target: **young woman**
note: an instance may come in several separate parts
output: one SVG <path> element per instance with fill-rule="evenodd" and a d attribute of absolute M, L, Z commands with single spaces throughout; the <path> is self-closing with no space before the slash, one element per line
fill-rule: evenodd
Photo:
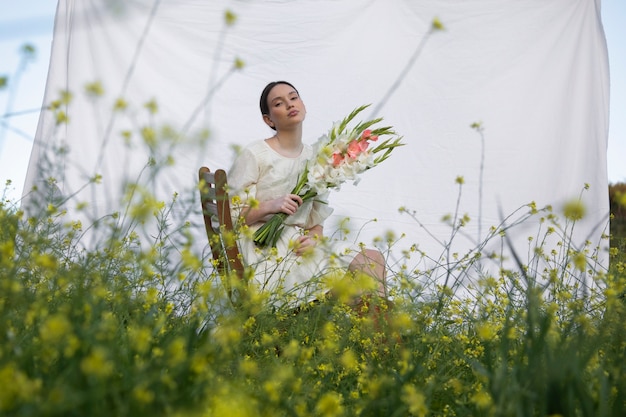
<path fill-rule="evenodd" d="M 333 211 L 327 204 L 328 193 L 304 203 L 299 196 L 291 193 L 308 160 L 312 155 L 312 147 L 302 142 L 303 124 L 306 114 L 306 108 L 296 88 L 285 80 L 267 84 L 260 97 L 260 108 L 264 122 L 275 132 L 272 136 L 250 143 L 236 158 L 228 174 L 231 195 L 237 195 L 242 203 L 233 209 L 233 219 L 241 218 L 245 225 L 239 243 L 244 262 L 255 269 L 254 279 L 260 289 L 271 293 L 292 296 L 294 301 L 305 301 L 318 298 L 329 292 L 327 278 L 347 270 L 364 272 L 375 279 L 381 296 L 385 296 L 385 263 L 382 254 L 378 250 L 363 249 L 359 246 L 343 241 L 330 240 L 323 237 L 323 222 Z M 257 247 L 252 238 L 253 233 L 275 213 L 286 213 L 285 227 L 275 249 Z M 344 279 L 350 280 L 354 274 L 345 274 Z"/>

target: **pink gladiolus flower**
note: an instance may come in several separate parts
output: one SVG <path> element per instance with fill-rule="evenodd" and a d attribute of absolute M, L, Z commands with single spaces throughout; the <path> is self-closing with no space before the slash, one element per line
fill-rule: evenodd
<path fill-rule="evenodd" d="M 334 167 L 337 167 L 339 165 L 340 165 L 344 158 L 340 153 L 333 153 L 332 158 L 333 158 L 333 162 L 332 163 Z"/>
<path fill-rule="evenodd" d="M 361 140 L 377 141 L 378 140 L 378 136 L 374 135 L 371 135 L 371 130 L 369 129 L 365 129 L 367 130 L 364 130 L 361 136 Z"/>
<path fill-rule="evenodd" d="M 350 158 L 356 158 L 356 157 L 367 149 L 369 145 L 369 143 L 365 141 L 359 141 L 353 140 L 355 141 L 350 142 L 348 146 L 347 153 Z"/>

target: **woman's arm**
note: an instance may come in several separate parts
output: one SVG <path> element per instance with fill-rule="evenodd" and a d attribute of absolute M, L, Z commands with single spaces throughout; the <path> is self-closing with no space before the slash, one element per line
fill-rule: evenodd
<path fill-rule="evenodd" d="M 307 229 L 308 235 L 312 237 L 314 237 L 321 238 L 323 235 L 323 226 L 321 225 L 316 225 L 309 229 Z"/>
<path fill-rule="evenodd" d="M 259 202 L 257 207 L 253 208 L 244 208 L 241 214 L 247 225 L 252 225 L 268 215 L 279 213 L 284 213 L 288 215 L 294 214 L 303 202 L 301 197 L 295 194 L 288 194 L 272 200 Z"/>

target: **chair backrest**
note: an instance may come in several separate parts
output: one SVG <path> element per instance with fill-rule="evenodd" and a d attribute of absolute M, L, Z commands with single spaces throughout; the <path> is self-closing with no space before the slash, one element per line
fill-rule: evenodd
<path fill-rule="evenodd" d="M 213 257 L 220 273 L 235 273 L 241 281 L 244 276 L 244 268 L 236 240 L 231 215 L 229 197 L 227 189 L 227 176 L 225 170 L 219 169 L 213 173 L 206 167 L 201 167 L 199 171 L 199 182 L 200 198 L 206 231 Z"/>

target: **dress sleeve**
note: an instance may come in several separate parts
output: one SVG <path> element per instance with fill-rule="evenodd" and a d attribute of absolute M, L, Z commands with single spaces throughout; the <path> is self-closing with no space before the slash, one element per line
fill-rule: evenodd
<path fill-rule="evenodd" d="M 315 197 L 312 202 L 312 207 L 304 227 L 308 229 L 317 225 L 322 225 L 325 220 L 332 214 L 333 210 L 328 204 L 329 191 L 322 195 Z"/>

